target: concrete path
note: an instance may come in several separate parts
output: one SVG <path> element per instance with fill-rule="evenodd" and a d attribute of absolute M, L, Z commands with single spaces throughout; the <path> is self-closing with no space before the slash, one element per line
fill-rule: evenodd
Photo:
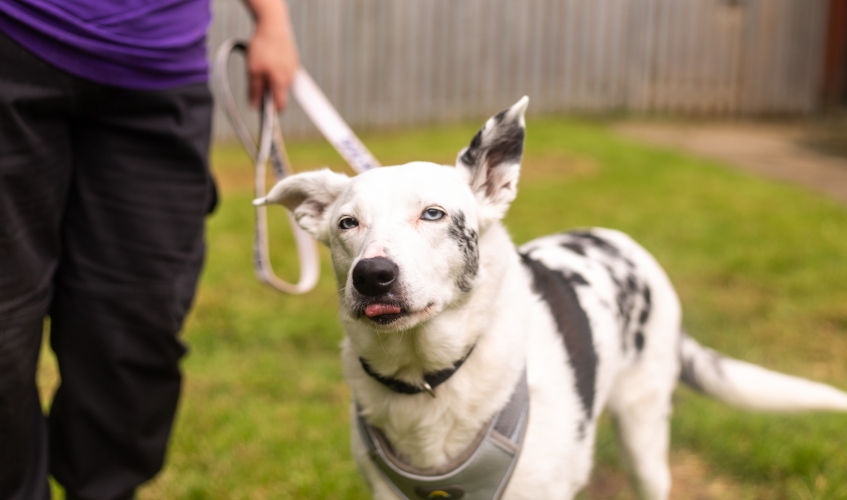
<path fill-rule="evenodd" d="M 628 121 L 617 124 L 613 128 L 626 136 L 654 144 L 681 149 L 692 153 L 719 160 L 731 165 L 765 176 L 809 187 L 847 204 L 847 157 L 820 151 L 827 149 L 834 152 L 843 152 L 847 147 L 847 131 L 830 127 L 823 128 L 819 125 L 750 123 L 706 123 L 632 122 Z"/>

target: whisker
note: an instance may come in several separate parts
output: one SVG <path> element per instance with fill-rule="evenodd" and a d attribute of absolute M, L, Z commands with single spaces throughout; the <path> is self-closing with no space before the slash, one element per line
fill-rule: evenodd
<path fill-rule="evenodd" d="M 402 330 L 401 329 L 399 338 L 398 340 L 394 347 L 397 348 L 402 342 L 405 334 L 407 330 Z"/>
<path fill-rule="evenodd" d="M 420 357 L 421 353 L 420 346 L 418 340 L 418 336 L 414 333 L 416 332 L 412 332 L 412 341 L 415 353 Z"/>
<path fill-rule="evenodd" d="M 384 344 L 382 336 L 378 331 L 377 333 L 377 337 L 383 349 L 384 353 L 384 354 L 388 355 L 390 354 L 386 347 L 385 342 Z"/>

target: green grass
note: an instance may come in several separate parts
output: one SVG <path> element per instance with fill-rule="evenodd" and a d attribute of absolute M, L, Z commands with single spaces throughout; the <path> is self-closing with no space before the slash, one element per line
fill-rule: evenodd
<path fill-rule="evenodd" d="M 602 124 L 560 119 L 530 119 L 521 190 L 506 220 L 517 243 L 573 226 L 607 226 L 626 231 L 656 255 L 676 285 L 684 305 L 686 329 L 701 342 L 734 356 L 847 389 L 847 210 L 814 194 L 740 174 L 716 163 L 642 145 L 616 137 Z M 260 285 L 252 276 L 250 253 L 252 223 L 250 165 L 243 153 L 232 147 L 217 147 L 213 161 L 221 182 L 222 202 L 209 224 L 209 256 L 196 304 L 183 333 L 192 350 L 184 364 L 185 390 L 165 472 L 142 491 L 141 499 L 207 499 L 368 498 L 348 450 L 349 393 L 343 382 L 337 354 L 342 332 L 336 320 L 336 298 L 326 250 L 322 250 L 323 274 L 316 290 L 304 296 L 284 296 Z M 771 416 L 753 415 L 729 408 L 684 389 L 678 391 L 673 427 L 673 446 L 691 450 L 708 462 L 711 471 L 736 480 L 752 498 L 847 498 L 847 417 L 840 415 Z M 423 159 L 450 164 L 475 131 L 475 126 L 458 126 L 404 133 L 386 133 L 362 138 L 385 165 Z M 338 170 L 345 168 L 333 151 L 321 141 L 289 144 L 292 163 L 300 170 L 329 166 Z M 275 211 L 273 245 L 279 273 L 292 279 L 297 271 L 281 208 Z M 602 427 L 598 440 L 598 460 L 613 467 L 617 464 L 609 426 Z"/>

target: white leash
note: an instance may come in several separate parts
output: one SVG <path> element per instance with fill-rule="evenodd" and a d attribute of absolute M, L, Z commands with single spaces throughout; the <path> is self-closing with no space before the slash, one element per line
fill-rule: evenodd
<path fill-rule="evenodd" d="M 274 106 L 272 95 L 267 91 L 263 97 L 258 145 L 250 132 L 235 100 L 228 77 L 227 64 L 230 57 L 236 50 L 245 54 L 249 46 L 244 40 L 230 39 L 223 43 L 216 54 L 214 72 L 214 78 L 220 91 L 226 113 L 245 148 L 254 161 L 255 171 L 255 194 L 257 198 L 266 196 L 266 164 L 270 161 L 276 183 L 292 173 Z M 380 165 L 340 116 L 306 71 L 301 67 L 295 75 L 291 90 L 301 107 L 325 137 L 355 171 L 360 173 Z M 270 261 L 269 250 L 266 205 L 256 206 L 256 222 L 253 255 L 254 270 L 259 280 L 283 292 L 297 294 L 308 292 L 316 285 L 319 275 L 319 258 L 316 245 L 312 237 L 298 226 L 292 215 L 288 214 L 296 243 L 300 264 L 300 277 L 296 284 L 287 283 L 275 274 Z"/>
<path fill-rule="evenodd" d="M 308 73 L 301 67 L 295 75 L 291 91 L 301 107 L 321 132 L 351 167 L 359 173 L 381 166 L 344 121 Z"/>

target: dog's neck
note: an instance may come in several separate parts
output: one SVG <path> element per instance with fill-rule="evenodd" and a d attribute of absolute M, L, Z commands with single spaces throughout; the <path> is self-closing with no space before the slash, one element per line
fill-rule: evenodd
<path fill-rule="evenodd" d="M 369 424 L 382 429 L 397 453 L 412 465 L 419 467 L 433 467 L 445 463 L 462 452 L 482 427 L 507 401 L 524 365 L 522 336 L 526 327 L 521 317 L 522 305 L 509 304 L 517 294 L 509 292 L 517 287 L 529 286 L 528 277 L 515 251 L 502 251 L 514 247 L 501 224 L 493 224 L 479 237 L 480 268 L 475 289 L 459 303 L 411 331 L 385 333 L 359 330 L 360 326 L 348 324 L 343 349 L 345 371 L 355 399 Z M 424 394 L 411 395 L 392 392 L 363 371 L 359 358 L 363 358 L 378 371 L 411 384 L 420 384 L 424 374 L 444 369 L 463 357 L 473 345 L 474 351 L 449 381 L 438 387 L 436 399 Z"/>

